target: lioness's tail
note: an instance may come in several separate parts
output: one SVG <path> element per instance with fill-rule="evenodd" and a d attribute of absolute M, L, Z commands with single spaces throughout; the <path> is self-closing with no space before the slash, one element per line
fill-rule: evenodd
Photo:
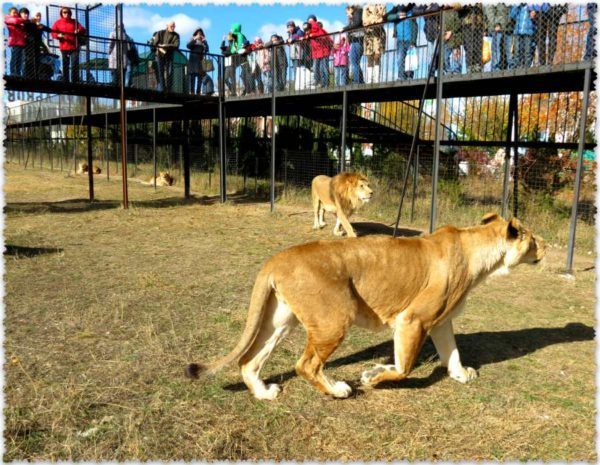
<path fill-rule="evenodd" d="M 259 274 L 255 283 L 252 294 L 245 328 L 237 345 L 230 353 L 221 359 L 210 364 L 197 363 L 193 363 L 186 366 L 185 371 L 186 376 L 192 378 L 197 378 L 204 374 L 213 374 L 221 369 L 228 364 L 240 358 L 249 350 L 257 335 L 260 328 L 268 299 L 272 291 L 272 287 L 269 281 L 269 271 L 264 267 Z"/>

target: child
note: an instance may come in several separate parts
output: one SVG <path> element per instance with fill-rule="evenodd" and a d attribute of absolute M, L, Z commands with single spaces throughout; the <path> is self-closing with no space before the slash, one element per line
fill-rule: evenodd
<path fill-rule="evenodd" d="M 343 86 L 348 84 L 348 56 L 350 47 L 344 36 L 341 36 L 338 41 L 334 45 L 333 58 L 335 81 L 335 86 Z"/>

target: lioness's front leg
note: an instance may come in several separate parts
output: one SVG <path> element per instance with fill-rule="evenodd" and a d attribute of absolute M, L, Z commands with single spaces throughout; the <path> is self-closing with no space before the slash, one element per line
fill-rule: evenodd
<path fill-rule="evenodd" d="M 477 374 L 476 370 L 470 367 L 463 367 L 461 362 L 459 353 L 456 344 L 452 325 L 452 321 L 449 319 L 440 325 L 430 330 L 430 335 L 438 353 L 443 367 L 447 367 L 448 371 L 450 377 L 462 383 L 466 383 L 476 378 Z"/>
<path fill-rule="evenodd" d="M 412 369 L 412 368 L 424 341 L 426 333 L 420 320 L 414 316 L 413 312 L 409 310 L 405 310 L 396 317 L 394 332 L 394 345 L 395 365 L 380 365 L 373 369 L 363 372 L 361 379 L 362 384 L 368 386 L 374 386 L 379 383 L 385 381 L 398 381 L 406 378 Z"/>

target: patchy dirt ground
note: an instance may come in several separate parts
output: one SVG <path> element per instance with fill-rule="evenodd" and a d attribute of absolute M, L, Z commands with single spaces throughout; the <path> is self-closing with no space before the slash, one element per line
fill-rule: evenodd
<path fill-rule="evenodd" d="M 284 390 L 276 402 L 256 402 L 246 389 L 234 366 L 203 382 L 191 382 L 183 377 L 183 366 L 191 360 L 218 358 L 232 348 L 242 330 L 254 277 L 266 257 L 290 245 L 330 236 L 330 228 L 314 233 L 308 203 L 279 205 L 273 214 L 266 205 L 238 195 L 225 205 L 206 197 L 184 202 L 180 189 L 130 185 L 131 209 L 119 208 L 121 182 L 96 180 L 96 203 L 87 203 L 86 178 L 27 170 L 9 164 L 5 170 L 5 451 L 4 460 L 263 460 L 512 460 L 595 461 L 594 257 L 587 254 L 575 257 L 576 280 L 560 277 L 565 261 L 564 249 L 551 248 L 545 268 L 520 267 L 507 277 L 490 281 L 474 291 L 455 327 L 463 362 L 478 369 L 481 377 L 465 386 L 450 380 L 439 366 L 432 344 L 428 341 L 409 380 L 368 391 L 357 383 L 364 366 L 386 362 L 393 352 L 389 333 L 375 334 L 355 329 L 329 362 L 328 373 L 357 387 L 355 397 L 335 402 L 320 394 L 293 373 L 293 367 L 303 348 L 305 334 L 300 328 L 279 347 L 265 368 L 265 375 L 282 383 Z M 388 232 L 388 227 L 357 216 L 359 233 Z"/>

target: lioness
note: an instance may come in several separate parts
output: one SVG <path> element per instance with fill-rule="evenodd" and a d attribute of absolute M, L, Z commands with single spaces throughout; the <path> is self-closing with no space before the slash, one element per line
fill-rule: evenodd
<path fill-rule="evenodd" d="M 174 179 L 170 174 L 169 172 L 161 171 L 157 177 L 156 175 L 156 185 L 157 187 L 166 186 L 172 186 Z M 143 185 L 154 185 L 154 177 L 153 177 L 147 182 L 142 182 Z"/>
<path fill-rule="evenodd" d="M 336 224 L 333 230 L 334 235 L 339 236 L 343 235 L 342 225 L 349 237 L 357 237 L 348 219 L 356 209 L 369 201 L 373 193 L 365 176 L 361 174 L 344 172 L 332 177 L 321 175 L 317 176 L 313 179 L 311 187 L 314 216 L 313 229 L 320 229 L 325 226 L 324 215 L 325 211 L 333 213 L 337 216 Z"/>
<path fill-rule="evenodd" d="M 342 341 L 352 324 L 372 329 L 393 328 L 394 364 L 378 366 L 362 373 L 362 385 L 373 386 L 383 381 L 402 380 L 409 375 L 427 334 L 431 336 L 443 366 L 447 367 L 450 377 L 464 383 L 476 378 L 478 372 L 461 364 L 451 322 L 461 311 L 470 290 L 491 273 L 505 274 L 508 269 L 521 263 L 536 263 L 545 256 L 544 240 L 523 227 L 517 219 L 507 221 L 495 214 L 484 215 L 481 225 L 465 228 L 446 226 L 425 237 L 395 239 L 387 236 L 369 236 L 338 241 L 319 241 L 292 247 L 277 254 L 267 261 L 257 276 L 252 295 L 245 329 L 237 345 L 229 355 L 211 365 L 193 364 L 186 366 L 186 374 L 192 378 L 206 372 L 215 372 L 230 362 L 238 361 L 244 382 L 257 399 L 274 399 L 281 389 L 276 383 L 266 386 L 259 376 L 260 370 L 278 343 L 301 321 L 307 333 L 307 345 L 295 369 L 321 392 L 340 398 L 348 397 L 352 389 L 344 382 L 335 382 L 323 374 L 323 365 Z"/>
<path fill-rule="evenodd" d="M 78 165 L 77 174 L 87 174 L 89 168 L 87 163 L 80 162 Z M 92 172 L 92 174 L 101 174 L 102 171 L 100 167 L 93 165 Z"/>

